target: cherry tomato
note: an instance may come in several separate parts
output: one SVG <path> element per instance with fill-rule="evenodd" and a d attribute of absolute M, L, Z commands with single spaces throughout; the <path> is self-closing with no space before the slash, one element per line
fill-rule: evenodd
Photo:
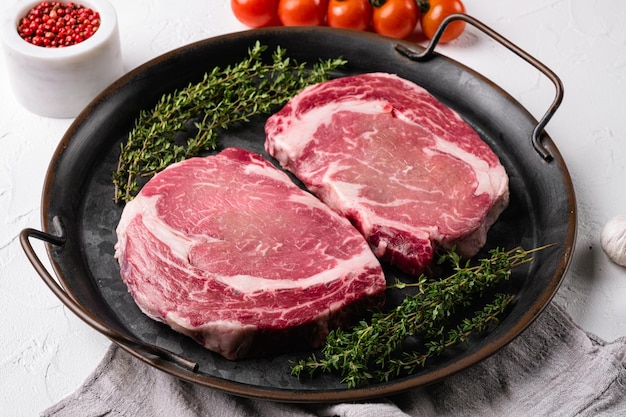
<path fill-rule="evenodd" d="M 231 0 L 231 8 L 235 16 L 239 21 L 248 26 L 254 28 L 262 27 L 277 23 L 277 13 L 279 0 Z"/>
<path fill-rule="evenodd" d="M 422 15 L 421 22 L 422 32 L 431 40 L 437 29 L 445 18 L 452 14 L 465 12 L 465 8 L 461 0 L 429 0 L 430 6 L 427 12 Z M 450 23 L 439 40 L 442 43 L 449 42 L 459 37 L 464 30 L 466 25 L 464 21 L 457 20 Z"/>
<path fill-rule="evenodd" d="M 285 26 L 319 26 L 324 24 L 327 10 L 327 6 L 328 0 L 279 0 L 278 7 L 278 16 L 281 23 Z"/>
<path fill-rule="evenodd" d="M 365 30 L 369 28 L 372 19 L 373 9 L 369 0 L 330 0 L 328 5 L 327 18 L 327 24 L 332 27 L 360 30 Z"/>
<path fill-rule="evenodd" d="M 420 12 L 415 0 L 386 0 L 381 6 L 375 7 L 373 13 L 373 25 L 374 31 L 380 34 L 400 39 L 405 38 L 413 32 L 419 19 Z"/>

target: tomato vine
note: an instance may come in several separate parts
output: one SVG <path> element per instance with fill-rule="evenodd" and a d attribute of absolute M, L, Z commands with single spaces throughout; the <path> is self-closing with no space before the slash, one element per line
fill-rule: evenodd
<path fill-rule="evenodd" d="M 462 0 L 231 0 L 231 5 L 234 15 L 244 24 L 250 27 L 259 27 L 276 25 L 293 26 L 328 26 L 347 29 L 369 31 L 404 40 L 420 30 L 428 38 L 432 38 L 443 20 L 451 14 L 466 12 Z M 443 43 L 451 41 L 459 37 L 465 29 L 465 21 L 454 21 L 449 24 L 439 41 Z"/>

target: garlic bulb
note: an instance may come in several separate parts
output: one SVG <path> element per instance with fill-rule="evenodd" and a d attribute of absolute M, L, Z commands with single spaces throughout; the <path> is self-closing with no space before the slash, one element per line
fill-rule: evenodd
<path fill-rule="evenodd" d="M 620 215 L 613 218 L 606 223 L 601 233 L 601 244 L 603 249 L 609 258 L 614 262 L 622 266 L 626 266 L 626 215 Z"/>

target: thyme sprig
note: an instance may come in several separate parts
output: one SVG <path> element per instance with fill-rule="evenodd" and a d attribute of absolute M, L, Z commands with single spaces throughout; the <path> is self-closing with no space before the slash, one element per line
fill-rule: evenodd
<path fill-rule="evenodd" d="M 480 333 L 498 322 L 498 317 L 515 298 L 510 294 L 497 294 L 481 310 L 474 312 L 472 317 L 466 318 L 456 325 L 449 323 L 460 309 L 471 307 L 473 302 L 499 283 L 510 278 L 512 269 L 531 262 L 531 254 L 548 246 L 530 250 L 525 250 L 519 247 L 511 250 L 494 249 L 489 252 L 490 257 L 481 259 L 474 265 L 470 265 L 470 260 L 465 261 L 454 251 L 445 252 L 438 260 L 439 264 L 446 262 L 451 265 L 453 272 L 447 277 L 433 281 L 422 275 L 413 283 L 408 284 L 398 281 L 389 288 L 402 289 L 408 287 L 417 287 L 417 294 L 407 295 L 397 307 L 387 312 L 375 312 L 369 321 L 363 320 L 351 329 L 331 331 L 321 352 L 322 358 L 312 355 L 307 359 L 292 364 L 291 373 L 299 378 L 305 373 L 312 376 L 319 372 L 338 372 L 349 387 L 355 387 L 362 384 L 387 381 L 391 378 L 412 373 L 426 364 L 428 360 L 441 354 L 447 348 L 467 341 L 472 334 Z M 423 340 L 414 348 L 406 349 L 407 339 Z"/>
<path fill-rule="evenodd" d="M 341 58 L 321 60 L 310 68 L 304 63 L 299 63 L 287 57 L 285 48 L 277 47 L 271 56 L 271 64 L 262 59 L 267 47 L 257 42 L 248 52 L 248 57 L 236 64 L 223 68 L 217 67 L 206 73 L 200 83 L 191 83 L 185 88 L 163 96 L 152 109 L 141 111 L 127 140 L 122 146 L 117 168 L 112 178 L 115 188 L 115 201 L 129 201 L 139 188 L 137 177 L 149 178 L 171 164 L 216 148 L 218 131 L 249 120 L 252 116 L 270 112 L 287 101 L 306 86 L 327 80 L 331 71 L 347 63 Z M 193 128 L 197 131 L 194 135 L 181 142 L 180 132 L 190 132 Z"/>

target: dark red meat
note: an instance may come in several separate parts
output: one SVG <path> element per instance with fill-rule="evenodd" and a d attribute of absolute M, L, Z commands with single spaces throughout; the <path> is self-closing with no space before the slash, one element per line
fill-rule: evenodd
<path fill-rule="evenodd" d="M 283 167 L 291 171 L 326 204 L 350 220 L 366 238 L 377 256 L 410 273 L 417 274 L 430 264 L 435 250 L 440 247 L 451 249 L 454 245 L 461 254 L 472 257 L 485 243 L 487 232 L 508 203 L 508 177 L 496 155 L 474 130 L 455 113 L 419 86 L 391 74 L 374 73 L 336 79 L 307 88 L 266 122 L 266 150 L 278 160 Z"/>
<path fill-rule="evenodd" d="M 308 349 L 321 346 L 330 330 L 362 317 L 368 308 L 378 307 L 384 299 L 385 280 L 380 265 L 363 238 L 348 222 L 310 194 L 295 186 L 285 174 L 258 155 L 241 149 L 229 148 L 215 156 L 191 159 L 171 166 L 153 178 L 124 209 L 117 231 L 116 255 L 120 264 L 122 277 L 137 304 L 144 313 L 195 339 L 204 346 L 231 360 L 298 349 Z"/>

